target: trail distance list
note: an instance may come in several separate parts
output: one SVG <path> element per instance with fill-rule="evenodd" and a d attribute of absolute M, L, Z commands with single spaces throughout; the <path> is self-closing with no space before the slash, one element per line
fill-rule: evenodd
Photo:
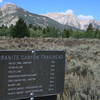
<path fill-rule="evenodd" d="M 65 51 L 0 51 L 0 100 L 7 100 L 22 99 L 27 98 L 32 96 L 36 97 L 43 96 L 51 95 L 55 94 L 62 93 L 64 88 L 64 80 L 65 62 Z"/>

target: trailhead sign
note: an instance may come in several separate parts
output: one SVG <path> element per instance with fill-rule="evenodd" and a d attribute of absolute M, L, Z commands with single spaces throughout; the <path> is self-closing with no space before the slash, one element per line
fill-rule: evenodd
<path fill-rule="evenodd" d="M 65 51 L 0 51 L 0 100 L 11 100 L 28 98 L 32 96 L 36 97 L 53 95 L 61 93 L 63 93 L 64 85 L 65 59 Z"/>

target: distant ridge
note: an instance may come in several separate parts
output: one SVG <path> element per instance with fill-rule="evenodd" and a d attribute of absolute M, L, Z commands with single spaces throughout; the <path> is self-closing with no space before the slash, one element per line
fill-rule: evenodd
<path fill-rule="evenodd" d="M 0 7 L 0 26 L 4 25 L 9 27 L 10 26 L 13 24 L 14 25 L 15 25 L 19 18 L 23 18 L 28 26 L 30 24 L 37 26 L 46 27 L 48 26 L 58 28 L 60 29 L 69 28 L 77 29 L 86 30 L 89 24 L 92 23 L 94 27 L 95 28 L 99 28 L 100 30 L 100 21 L 94 20 L 80 20 L 76 15 L 72 14 L 54 13 L 50 13 L 42 15 L 35 14 L 25 10 L 22 8 L 21 8 L 14 4 L 9 3 L 7 4 L 6 4 Z"/>
<path fill-rule="evenodd" d="M 64 25 L 68 25 L 82 30 L 86 30 L 87 28 L 90 23 L 93 24 L 94 28 L 99 28 L 100 30 L 100 21 L 94 20 L 95 19 L 91 20 L 87 19 L 82 20 L 77 17 L 79 16 L 77 16 L 72 13 L 66 13 L 68 14 L 60 13 L 47 13 L 49 14 L 45 14 L 43 15 L 53 19 L 54 20 Z"/>
<path fill-rule="evenodd" d="M 71 26 L 61 24 L 58 22 L 52 19 L 51 18 L 36 14 L 31 13 L 27 11 L 22 8 L 21 8 L 14 4 L 9 4 L 11 3 L 3 5 L 0 9 L 0 26 L 4 25 L 9 27 L 10 26 L 13 24 L 14 25 L 15 25 L 19 18 L 23 18 L 28 26 L 30 24 L 39 26 L 43 27 L 47 27 L 48 26 L 57 28 L 62 29 L 67 28 L 65 27 L 69 27 Z"/>

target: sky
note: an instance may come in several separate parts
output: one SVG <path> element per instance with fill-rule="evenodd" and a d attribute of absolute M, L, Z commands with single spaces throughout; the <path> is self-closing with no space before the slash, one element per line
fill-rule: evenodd
<path fill-rule="evenodd" d="M 100 0 L 0 0 L 0 5 L 3 5 L 7 3 L 13 3 L 19 6 L 20 7 L 24 8 L 24 9 L 29 11 L 33 13 L 40 14 L 44 14 L 52 12 L 56 12 L 69 13 L 73 13 L 79 17 L 79 18 L 86 19 L 95 19 L 100 20 Z"/>

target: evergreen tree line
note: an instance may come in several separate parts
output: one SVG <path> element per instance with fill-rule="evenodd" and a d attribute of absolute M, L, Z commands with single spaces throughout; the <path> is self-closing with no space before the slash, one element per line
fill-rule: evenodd
<path fill-rule="evenodd" d="M 46 27 L 42 28 L 44 27 L 29 25 L 27 26 L 23 19 L 19 19 L 16 23 L 16 25 L 12 25 L 9 27 L 4 26 L 4 24 L 1 28 L 0 26 L 0 36 L 7 36 L 15 38 L 15 37 L 19 38 L 28 37 L 52 37 L 57 38 L 55 37 L 70 38 L 68 37 L 77 38 L 100 38 L 100 32 L 99 28 L 95 29 L 92 24 L 89 24 L 89 25 L 86 31 L 77 30 L 67 29 L 61 30 L 54 27 Z"/>

